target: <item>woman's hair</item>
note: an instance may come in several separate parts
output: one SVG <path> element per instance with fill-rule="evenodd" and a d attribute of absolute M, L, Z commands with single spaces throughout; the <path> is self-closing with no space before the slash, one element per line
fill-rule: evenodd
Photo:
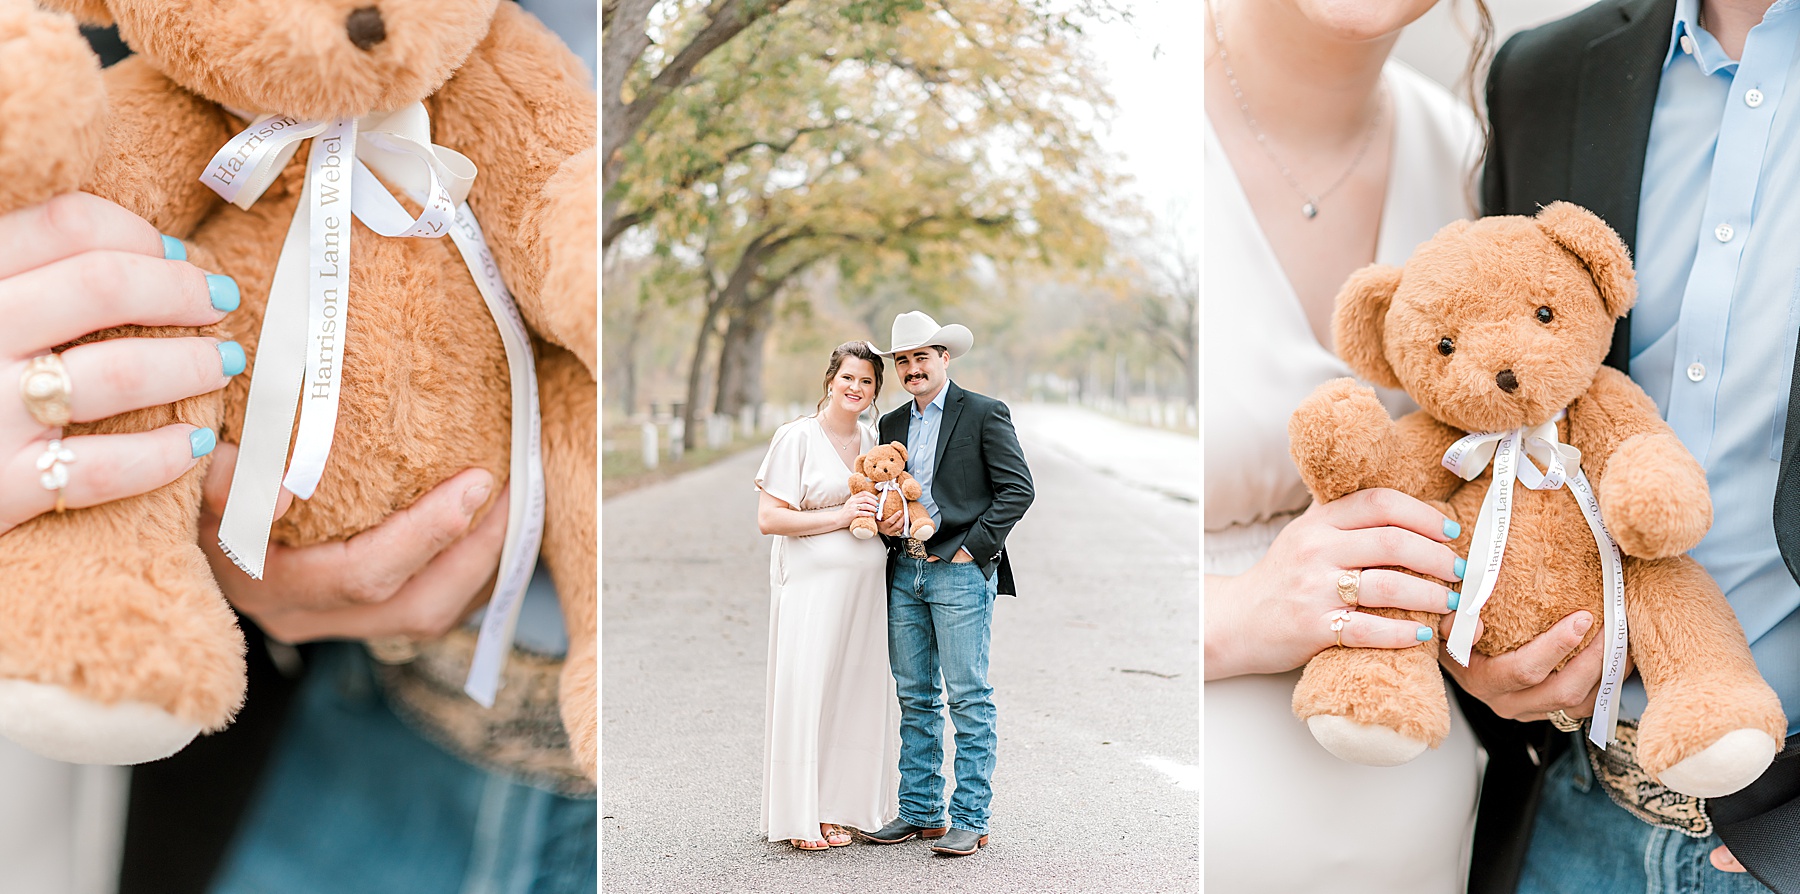
<path fill-rule="evenodd" d="M 1485 0 L 1473 0 L 1476 17 L 1475 32 L 1472 36 L 1471 51 L 1465 66 L 1462 79 L 1469 107 L 1477 116 L 1481 134 L 1481 152 L 1473 169 L 1467 175 L 1466 186 L 1474 201 L 1476 213 L 1482 212 L 1478 185 L 1492 139 L 1492 131 L 1489 117 L 1483 106 L 1487 70 L 1494 54 L 1495 29 L 1492 15 Z"/>
<path fill-rule="evenodd" d="M 869 362 L 873 370 L 874 394 L 871 398 L 871 405 L 879 396 L 882 386 L 884 365 L 882 359 L 866 341 L 851 341 L 838 345 L 832 352 L 823 380 L 823 389 L 824 393 L 816 406 L 815 412 L 822 410 L 829 397 L 831 383 L 839 371 L 845 358 L 852 357 Z"/>

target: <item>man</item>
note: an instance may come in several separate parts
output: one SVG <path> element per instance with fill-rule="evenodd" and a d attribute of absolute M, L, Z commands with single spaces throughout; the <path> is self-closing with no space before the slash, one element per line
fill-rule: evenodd
<path fill-rule="evenodd" d="M 895 318 L 889 352 L 902 385 L 915 399 L 881 418 L 879 440 L 907 445 L 907 471 L 921 484 L 921 501 L 936 527 L 926 542 L 902 537 L 903 512 L 880 522 L 889 546 L 889 651 L 901 707 L 899 817 L 864 840 L 890 845 L 918 837 L 939 839 L 931 850 L 950 856 L 967 856 L 986 844 L 996 745 L 995 708 L 987 678 L 992 610 L 996 593 L 1015 593 L 1004 540 L 1034 499 L 1031 478 L 1004 403 L 963 389 L 948 380 L 949 362 L 970 349 L 973 334 L 963 325 L 940 326 L 925 313 L 913 311 Z M 955 788 L 946 829 L 942 759 L 942 709 L 946 700 L 955 729 Z"/>
<path fill-rule="evenodd" d="M 1707 472 L 1715 509 L 1713 529 L 1692 554 L 1717 579 L 1747 632 L 1757 664 L 1790 713 L 1790 743 L 1800 705 L 1800 490 L 1800 401 L 1789 398 L 1800 304 L 1800 166 L 1783 149 L 1800 136 L 1799 7 L 1788 0 L 1604 0 L 1568 18 L 1513 37 L 1496 55 L 1488 83 L 1493 130 L 1482 187 L 1487 214 L 1528 214 L 1556 199 L 1574 201 L 1602 215 L 1633 248 L 1640 285 L 1636 310 L 1618 326 L 1609 363 L 1627 371 L 1647 392 Z M 1800 812 L 1800 765 L 1791 746 L 1749 790 L 1704 803 L 1663 789 L 1628 761 L 1628 748 L 1589 755 L 1576 732 L 1557 732 L 1539 721 L 1549 717 L 1566 730 L 1590 712 L 1600 666 L 1595 648 L 1552 670 L 1579 636 L 1573 616 L 1518 652 L 1522 660 L 1451 669 L 1465 691 L 1495 710 L 1465 698 L 1464 706 L 1491 754 L 1477 829 L 1471 891 L 1733 891 L 1800 891 L 1800 858 L 1791 831 Z M 1642 684 L 1633 679 L 1623 694 L 1621 717 L 1634 718 L 1644 707 Z"/>

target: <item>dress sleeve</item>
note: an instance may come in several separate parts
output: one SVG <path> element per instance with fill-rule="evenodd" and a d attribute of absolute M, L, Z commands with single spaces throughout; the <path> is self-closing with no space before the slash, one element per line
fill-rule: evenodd
<path fill-rule="evenodd" d="M 804 419 L 781 426 L 774 435 L 768 452 L 755 477 L 755 484 L 758 489 L 798 509 L 802 503 L 806 433 L 803 425 Z"/>

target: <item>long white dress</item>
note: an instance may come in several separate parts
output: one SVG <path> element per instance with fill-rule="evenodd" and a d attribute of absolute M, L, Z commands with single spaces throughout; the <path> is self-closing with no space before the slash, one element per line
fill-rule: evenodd
<path fill-rule="evenodd" d="M 1341 761 L 1322 749 L 1290 709 L 1298 672 L 1232 678 L 1204 683 L 1205 888 L 1209 893 L 1286 892 L 1445 894 L 1464 890 L 1481 759 L 1477 744 L 1452 700 L 1452 731 L 1442 746 L 1399 768 L 1372 768 Z M 1320 382 L 1352 373 L 1317 341 L 1209 122 L 1206 131 L 1206 194 L 1204 359 L 1205 573 L 1229 575 L 1246 572 L 1266 551 L 1280 529 L 1311 502 L 1288 453 L 1287 420 L 1295 408 Z M 1399 62 L 1390 60 L 1382 74 L 1395 110 L 1394 147 L 1377 248 L 1377 262 L 1399 265 L 1444 223 L 1471 216 L 1465 180 L 1479 139 L 1472 116 L 1441 87 Z"/>
<path fill-rule="evenodd" d="M 771 841 L 820 839 L 819 823 L 834 823 L 867 831 L 877 830 L 897 816 L 899 708 L 888 658 L 886 551 L 879 537 L 861 541 L 844 529 L 803 537 L 774 536 L 770 566 L 771 610 L 766 712 L 762 829 Z M 756 478 L 756 487 L 796 508 L 813 511 L 841 506 L 849 499 L 849 470 L 814 417 L 804 417 L 779 428 Z M 874 429 L 860 424 L 860 454 L 877 443 Z"/>

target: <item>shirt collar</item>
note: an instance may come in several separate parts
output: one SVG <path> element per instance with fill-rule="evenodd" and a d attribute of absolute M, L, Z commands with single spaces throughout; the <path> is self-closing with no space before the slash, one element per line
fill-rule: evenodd
<path fill-rule="evenodd" d="M 1740 60 L 1731 60 L 1716 39 L 1708 32 L 1699 27 L 1698 16 L 1701 0 L 1677 0 L 1669 43 L 1663 64 L 1665 70 L 1677 59 L 1687 54 L 1681 44 L 1683 36 L 1692 38 L 1693 55 L 1702 72 L 1708 76 L 1722 72 L 1735 75 Z M 1789 13 L 1797 5 L 1795 0 L 1777 0 L 1764 15 L 1763 23 L 1768 23 Z"/>

